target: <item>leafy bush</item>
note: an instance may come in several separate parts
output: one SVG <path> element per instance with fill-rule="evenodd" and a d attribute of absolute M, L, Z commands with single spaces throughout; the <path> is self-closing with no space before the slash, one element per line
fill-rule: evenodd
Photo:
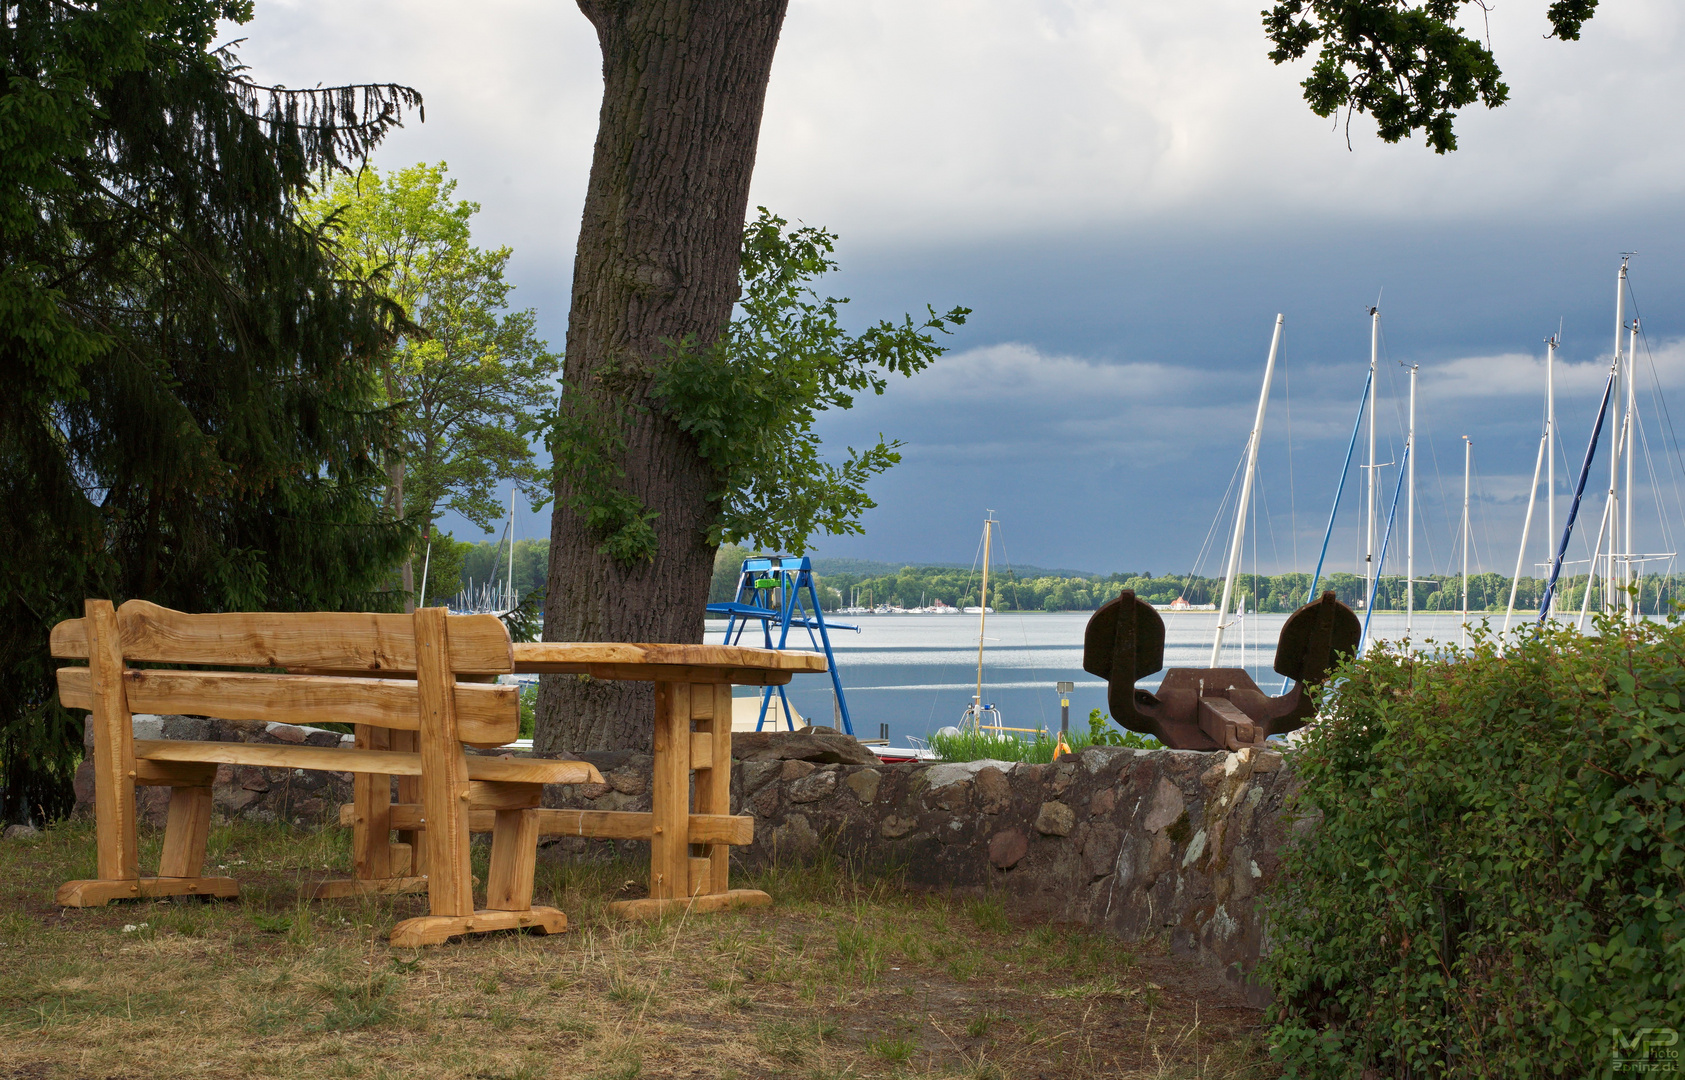
<path fill-rule="evenodd" d="M 1274 991 L 1272 1044 L 1289 1077 L 1601 1075 L 1643 1027 L 1678 1027 L 1685 994 L 1685 809 L 1684 626 L 1677 620 L 1633 626 L 1609 618 L 1590 639 L 1565 629 L 1534 630 L 1500 652 L 1494 639 L 1479 634 L 1471 648 L 1424 657 L 1380 647 L 1336 673 L 1319 722 L 1293 756 L 1303 781 L 1300 808 L 1322 820 L 1288 856 L 1268 900 L 1274 949 L 1259 972 Z"/>

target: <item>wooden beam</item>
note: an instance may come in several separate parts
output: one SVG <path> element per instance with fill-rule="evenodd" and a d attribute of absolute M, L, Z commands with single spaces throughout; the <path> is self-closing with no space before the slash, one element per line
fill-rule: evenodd
<path fill-rule="evenodd" d="M 456 707 L 456 687 L 450 663 L 445 609 L 421 608 L 413 612 L 418 684 L 421 702 L 419 745 L 422 778 L 421 797 L 428 824 L 429 913 L 434 917 L 455 918 L 474 913 L 468 821 L 469 777 L 466 757 L 459 738 Z"/>
<path fill-rule="evenodd" d="M 138 847 L 135 802 L 135 755 L 132 714 L 126 700 L 123 678 L 124 660 L 121 652 L 116 615 L 109 600 L 86 600 L 84 621 L 90 638 L 88 678 L 90 722 L 93 726 L 97 872 L 101 880 L 138 880 Z"/>
<path fill-rule="evenodd" d="M 216 763 L 153 761 L 138 757 L 135 763 L 135 784 L 147 786 L 189 787 L 210 787 L 214 782 L 217 767 Z"/>
<path fill-rule="evenodd" d="M 556 909 L 547 907 L 534 907 L 524 911 L 479 910 L 467 915 L 442 917 L 426 916 L 404 920 L 396 925 L 389 939 L 391 945 L 397 947 L 415 947 L 443 944 L 453 937 L 465 935 L 516 929 L 543 934 L 563 933 L 567 926 L 566 915 Z"/>
<path fill-rule="evenodd" d="M 649 840 L 652 835 L 652 813 L 646 812 L 538 808 L 536 812 L 541 836 L 576 836 L 594 839 Z M 755 818 L 745 815 L 691 814 L 689 820 L 689 844 L 747 845 L 753 842 Z M 391 807 L 392 829 L 419 830 L 425 828 L 424 813 L 418 804 L 394 803 Z M 479 833 L 492 832 L 495 821 L 495 810 L 477 808 L 470 804 L 470 832 Z M 357 812 L 354 804 L 343 804 L 339 811 L 339 825 L 355 827 Z"/>
<path fill-rule="evenodd" d="M 191 895 L 224 898 L 238 897 L 238 884 L 233 878 L 168 878 L 159 877 L 125 880 L 85 880 L 66 882 L 55 894 L 55 904 L 68 907 L 84 907 L 99 906 L 114 900 L 142 899 Z"/>
<path fill-rule="evenodd" d="M 537 814 L 531 809 L 501 809 L 493 812 L 495 819 L 487 881 L 486 908 L 491 910 L 524 911 L 531 908 L 538 837 Z"/>
<path fill-rule="evenodd" d="M 513 653 L 517 671 L 567 673 L 561 666 L 628 666 L 650 668 L 673 667 L 738 668 L 774 671 L 822 673 L 827 670 L 824 656 L 820 653 L 713 644 L 623 643 L 578 642 L 530 642 L 513 644 Z"/>
<path fill-rule="evenodd" d="M 420 754 L 413 752 L 343 749 L 277 744 L 187 741 L 183 740 L 133 740 L 136 758 L 165 762 L 200 762 L 355 773 L 382 773 L 402 777 L 423 775 Z M 470 780 L 528 783 L 602 783 L 601 775 L 589 762 L 485 757 L 476 755 L 467 757 L 467 775 Z"/>
<path fill-rule="evenodd" d="M 124 670 L 123 682 L 131 710 L 143 713 L 201 715 L 229 719 L 307 725 L 324 721 L 369 725 L 398 730 L 419 729 L 419 689 L 413 680 L 214 671 L 140 670 Z M 474 683 L 454 687 L 461 739 L 471 745 L 497 747 L 513 741 L 519 734 L 519 688 Z M 60 703 L 69 708 L 91 708 L 90 668 L 59 668 Z"/>
<path fill-rule="evenodd" d="M 651 898 L 614 902 L 606 905 L 608 911 L 623 918 L 634 919 L 656 919 L 668 914 L 688 910 L 697 914 L 739 907 L 756 907 L 772 905 L 772 899 L 769 894 L 759 890 L 736 889 L 724 892 L 669 899 Z"/>
<path fill-rule="evenodd" d="M 130 600 L 117 610 L 123 655 L 133 661 L 272 668 L 305 667 L 344 670 L 417 670 L 411 616 L 399 614 L 318 612 L 186 614 L 140 600 Z M 507 673 L 513 669 L 509 637 L 500 619 L 490 615 L 448 616 L 451 637 L 450 666 L 458 672 Z M 87 627 L 81 620 L 68 620 L 55 626 L 50 637 L 52 655 L 63 658 L 87 658 Z"/>
<path fill-rule="evenodd" d="M 655 688 L 655 713 L 653 739 L 653 772 L 651 786 L 652 815 L 651 856 L 649 888 L 652 898 L 672 898 L 686 895 L 689 877 L 688 858 L 688 819 L 690 812 L 690 684 L 682 682 L 657 682 Z"/>
<path fill-rule="evenodd" d="M 212 811 L 212 788 L 207 786 L 173 787 L 169 804 L 159 870 L 159 878 L 197 878 L 201 876 Z"/>

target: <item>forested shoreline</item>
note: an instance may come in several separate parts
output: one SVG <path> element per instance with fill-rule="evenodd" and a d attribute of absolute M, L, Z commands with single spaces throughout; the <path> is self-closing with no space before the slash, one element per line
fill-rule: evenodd
<path fill-rule="evenodd" d="M 1153 604 L 1167 605 L 1181 596 L 1194 606 L 1217 602 L 1221 595 L 1221 578 L 1142 572 L 1104 574 L 1001 568 L 990 571 L 990 606 L 1001 611 L 1091 611 L 1128 588 Z M 941 603 L 957 607 L 976 606 L 981 582 L 975 568 L 925 564 L 892 568 L 893 564 L 818 558 L 814 560 L 820 602 L 828 611 L 851 605 L 914 608 Z M 435 543 L 427 593 L 436 602 L 450 602 L 461 589 L 508 581 L 508 542 L 465 543 L 442 537 Z M 1287 613 L 1308 601 L 1311 574 L 1296 572 L 1271 575 L 1240 574 L 1235 588 L 1250 610 Z M 1458 611 L 1462 607 L 1460 575 L 1431 574 L 1418 577 L 1414 607 L 1422 611 Z M 546 540 L 520 540 L 514 545 L 516 594 L 525 596 L 543 587 L 548 547 Z M 1469 608 L 1473 611 L 1503 611 L 1509 600 L 1510 578 L 1496 572 L 1469 575 Z M 1667 614 L 1685 586 L 1685 575 L 1648 575 L 1641 580 L 1640 605 L 1646 614 Z M 749 552 L 735 545 L 724 545 L 717 556 L 710 602 L 731 599 L 741 561 Z M 1347 572 L 1325 573 L 1317 591 L 1330 590 L 1354 610 L 1362 608 L 1366 589 L 1363 577 Z M 1404 610 L 1404 575 L 1385 575 L 1378 590 L 1376 610 Z M 1585 574 L 1560 580 L 1558 609 L 1578 611 L 1584 598 Z M 1516 594 L 1517 610 L 1538 610 L 1545 579 L 1523 576 Z"/>

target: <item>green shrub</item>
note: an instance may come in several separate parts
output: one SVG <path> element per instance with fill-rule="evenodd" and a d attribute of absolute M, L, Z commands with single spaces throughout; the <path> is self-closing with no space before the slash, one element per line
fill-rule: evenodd
<path fill-rule="evenodd" d="M 1057 747 L 1058 733 L 1040 732 L 1027 739 L 1012 735 L 967 730 L 955 735 L 936 734 L 929 737 L 929 746 L 948 762 L 983 760 L 1018 761 L 1033 763 L 1051 763 Z M 1115 726 L 1101 710 L 1095 709 L 1090 712 L 1088 733 L 1073 731 L 1066 733 L 1066 744 L 1075 755 L 1092 746 L 1116 746 L 1158 750 L 1163 746 L 1157 739 Z"/>
<path fill-rule="evenodd" d="M 1644 1027 L 1680 1028 L 1685 989 L 1685 712 L 1685 627 L 1677 620 L 1631 626 L 1610 618 L 1591 639 L 1563 629 L 1534 630 L 1502 651 L 1484 634 L 1469 648 L 1423 657 L 1379 647 L 1335 674 L 1322 714 L 1293 756 L 1303 783 L 1299 806 L 1322 819 L 1288 855 L 1268 899 L 1273 952 L 1259 971 L 1274 993 L 1272 1046 L 1289 1077 L 1603 1075 Z"/>

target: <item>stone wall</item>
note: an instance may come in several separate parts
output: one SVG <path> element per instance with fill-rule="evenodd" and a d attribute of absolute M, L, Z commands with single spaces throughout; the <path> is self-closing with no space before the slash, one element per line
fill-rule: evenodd
<path fill-rule="evenodd" d="M 734 737 L 733 808 L 756 818 L 755 841 L 735 854 L 743 867 L 807 860 L 826 850 L 872 871 L 899 873 L 916 888 L 1003 892 L 1043 918 L 1101 927 L 1128 939 L 1165 937 L 1174 952 L 1213 965 L 1258 1001 L 1263 994 L 1244 982 L 1267 945 L 1257 897 L 1277 872 L 1282 845 L 1313 822 L 1294 823 L 1283 807 L 1296 782 L 1277 752 L 1249 750 L 1232 753 L 1094 748 L 1073 759 L 1046 766 L 985 761 L 958 764 L 882 764 L 852 738 L 820 732 L 741 735 Z M 350 800 L 350 775 L 222 766 L 218 773 L 214 801 L 221 815 L 310 826 L 336 819 L 338 803 Z M 616 751 L 579 754 L 602 771 L 604 784 L 554 785 L 544 795 L 547 806 L 616 810 L 648 810 L 652 759 L 645 753 Z M 136 719 L 137 736 L 336 745 L 342 736 L 310 728 L 157 717 Z M 647 843 L 547 838 L 548 856 L 647 858 Z M 142 789 L 143 814 L 160 825 L 167 793 L 162 789 Z M 85 768 L 78 776 L 78 804 L 92 806 Z"/>

